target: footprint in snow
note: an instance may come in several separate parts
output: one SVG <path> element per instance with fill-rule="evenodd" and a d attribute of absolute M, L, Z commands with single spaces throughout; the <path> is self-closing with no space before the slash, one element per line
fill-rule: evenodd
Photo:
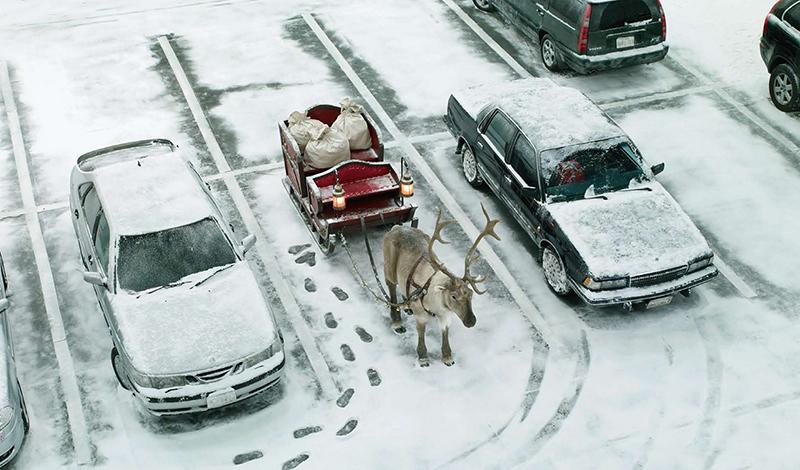
<path fill-rule="evenodd" d="M 349 388 L 343 392 L 341 396 L 337 400 L 337 405 L 341 408 L 346 407 L 349 403 L 354 394 L 354 388 Z"/>
<path fill-rule="evenodd" d="M 322 427 L 318 426 L 311 426 L 299 429 L 298 429 L 293 432 L 294 439 L 299 439 L 318 432 L 322 431 Z"/>
<path fill-rule="evenodd" d="M 373 341 L 373 337 L 363 328 L 359 326 L 355 326 L 355 330 L 361 340 L 366 343 L 369 343 Z"/>
<path fill-rule="evenodd" d="M 378 372 L 374 369 L 371 368 L 367 370 L 367 375 L 370 382 L 370 385 L 374 387 L 380 385 L 382 381 Z"/>
<path fill-rule="evenodd" d="M 282 470 L 290 470 L 295 468 L 305 461 L 309 459 L 310 455 L 306 453 L 302 453 L 294 458 L 285 462 L 282 466 Z"/>
<path fill-rule="evenodd" d="M 354 418 L 347 421 L 343 427 L 337 431 L 336 435 L 341 437 L 349 435 L 356 427 L 359 422 Z"/>
<path fill-rule="evenodd" d="M 325 323 L 328 328 L 333 329 L 337 328 L 338 324 L 332 312 L 327 312 L 325 315 Z"/>
<path fill-rule="evenodd" d="M 331 290 L 338 300 L 343 301 L 348 300 L 349 296 L 345 291 L 338 287 L 333 287 Z"/>
<path fill-rule="evenodd" d="M 316 292 L 317 290 L 316 284 L 314 282 L 311 278 L 306 278 L 304 284 L 305 290 L 308 292 Z"/>
<path fill-rule="evenodd" d="M 233 462 L 236 465 L 240 465 L 263 457 L 263 453 L 257 450 L 247 453 L 239 454 L 234 457 Z"/>
<path fill-rule="evenodd" d="M 345 360 L 351 362 L 355 360 L 355 356 L 352 350 L 349 345 L 343 343 L 340 347 L 343 356 Z"/>
<path fill-rule="evenodd" d="M 294 245 L 289 248 L 288 251 L 290 254 L 294 255 L 298 254 L 307 249 L 312 245 L 309 244 L 303 244 L 299 245 Z"/>
<path fill-rule="evenodd" d="M 316 265 L 316 252 L 308 252 L 295 259 L 295 263 L 300 264 L 307 264 L 312 267 Z"/>

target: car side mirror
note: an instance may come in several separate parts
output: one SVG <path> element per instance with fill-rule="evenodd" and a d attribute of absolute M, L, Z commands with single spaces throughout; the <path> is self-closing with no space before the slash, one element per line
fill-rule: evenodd
<path fill-rule="evenodd" d="M 665 168 L 665 163 L 663 162 L 658 164 L 651 167 L 651 172 L 652 170 L 653 175 L 657 175 L 663 172 Z"/>
<path fill-rule="evenodd" d="M 101 274 L 96 272 L 90 272 L 88 271 L 83 273 L 83 278 L 85 282 L 98 286 L 107 287 L 107 278 Z"/>
<path fill-rule="evenodd" d="M 4 312 L 5 311 L 9 308 L 10 304 L 9 300 L 5 298 L 1 299 L 0 300 L 0 312 Z"/>
<path fill-rule="evenodd" d="M 251 234 L 242 239 L 241 244 L 243 252 L 246 253 L 251 249 L 252 249 L 256 242 L 256 236 L 253 234 Z"/>

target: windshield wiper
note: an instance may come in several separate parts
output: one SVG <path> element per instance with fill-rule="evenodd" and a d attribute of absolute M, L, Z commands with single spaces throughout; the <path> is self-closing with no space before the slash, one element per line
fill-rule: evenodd
<path fill-rule="evenodd" d="M 642 186 L 644 187 L 629 188 L 625 188 L 620 190 L 619 192 L 642 191 L 646 191 L 650 192 L 653 191 L 651 187 L 646 186 Z"/>
<path fill-rule="evenodd" d="M 201 285 L 209 280 L 217 274 L 234 266 L 234 264 L 230 264 L 216 270 L 208 276 L 198 282 L 191 287 L 189 288 L 192 289 Z"/>
<path fill-rule="evenodd" d="M 156 287 L 142 293 L 137 296 L 137 299 L 143 295 L 148 295 L 160 290 L 165 289 L 176 287 L 182 285 L 186 284 L 190 281 L 176 281 L 171 283 Z"/>

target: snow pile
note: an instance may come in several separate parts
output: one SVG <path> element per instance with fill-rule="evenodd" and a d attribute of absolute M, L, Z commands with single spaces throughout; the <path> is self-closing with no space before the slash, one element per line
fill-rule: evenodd
<path fill-rule="evenodd" d="M 696 259 L 711 254 L 707 241 L 676 202 L 659 183 L 651 183 L 649 191 L 643 189 L 604 194 L 608 199 L 592 199 L 548 205 L 551 214 L 585 261 L 591 274 L 597 278 L 615 277 L 645 274 L 683 266 Z"/>
<path fill-rule="evenodd" d="M 494 83 L 482 85 L 457 92 L 453 95 L 469 114 L 477 120 L 479 113 L 486 108 L 499 108 L 506 112 L 519 126 L 539 151 L 607 139 L 624 135 L 623 131 L 587 97 L 577 90 L 559 86 L 548 79 L 531 78 L 499 84 Z"/>
<path fill-rule="evenodd" d="M 252 272 L 246 262 L 241 262 L 236 266 L 220 273 L 198 287 L 192 288 L 194 284 L 208 277 L 216 268 L 189 276 L 184 279 L 191 282 L 181 286 L 162 289 L 151 294 L 134 294 L 120 293 L 111 301 L 123 343 L 135 369 L 146 374 L 171 374 L 208 369 L 228 364 L 266 349 L 277 337 L 268 309 Z"/>

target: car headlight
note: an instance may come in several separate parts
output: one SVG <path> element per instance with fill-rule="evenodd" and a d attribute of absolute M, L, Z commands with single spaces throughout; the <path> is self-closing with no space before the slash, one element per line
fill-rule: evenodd
<path fill-rule="evenodd" d="M 138 386 L 149 388 L 155 388 L 151 380 L 151 377 L 142 374 L 132 368 L 125 371 L 130 379 Z"/>
<path fill-rule="evenodd" d="M 249 368 L 267 360 L 273 356 L 281 350 L 282 346 L 282 342 L 280 338 L 276 338 L 270 346 L 264 350 L 254 355 L 247 358 L 244 362 L 245 368 Z"/>
<path fill-rule="evenodd" d="M 0 430 L 2 430 L 9 426 L 13 421 L 15 417 L 15 413 L 13 408 L 9 406 L 4 406 L 0 411 Z"/>
<path fill-rule="evenodd" d="M 689 264 L 687 272 L 690 273 L 698 271 L 707 267 L 711 265 L 713 261 L 713 255 L 696 261 Z"/>
<path fill-rule="evenodd" d="M 621 289 L 629 286 L 629 277 L 621 278 L 601 280 L 596 280 L 591 277 L 586 277 L 583 283 L 584 286 L 593 291 L 610 290 Z"/>
<path fill-rule="evenodd" d="M 151 388 L 160 389 L 164 389 L 174 387 L 178 387 L 182 386 L 187 385 L 187 380 L 185 376 L 155 376 L 148 378 L 151 385 Z"/>

